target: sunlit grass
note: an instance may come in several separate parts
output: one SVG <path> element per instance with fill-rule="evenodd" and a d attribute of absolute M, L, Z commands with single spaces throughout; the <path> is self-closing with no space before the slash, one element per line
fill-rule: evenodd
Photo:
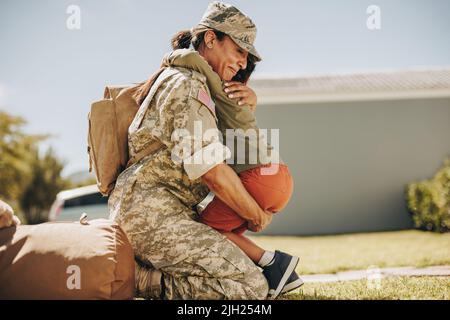
<path fill-rule="evenodd" d="M 428 299 L 450 300 L 450 277 L 391 277 L 381 279 L 379 287 L 375 286 L 371 287 L 366 279 L 353 281 L 326 283 L 307 283 L 293 293 L 289 293 L 278 298 L 282 300 L 325 300 L 329 299 L 336 300 L 363 300 L 367 299 L 374 300 L 396 300 L 413 299 L 415 300 Z"/>
<path fill-rule="evenodd" d="M 407 231 L 351 234 L 331 236 L 297 237 L 271 236 L 254 236 L 250 238 L 263 248 L 271 250 L 278 249 L 300 257 L 300 262 L 297 268 L 298 274 L 309 274 L 332 273 L 349 270 L 365 269 L 370 266 L 385 267 L 409 266 L 422 267 L 434 265 L 450 265 L 450 234 L 441 234 L 412 230 Z"/>

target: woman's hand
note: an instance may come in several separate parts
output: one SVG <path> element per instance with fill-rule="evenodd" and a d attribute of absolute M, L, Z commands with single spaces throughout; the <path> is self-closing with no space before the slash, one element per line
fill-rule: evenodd
<path fill-rule="evenodd" d="M 228 95 L 229 98 L 237 100 L 239 105 L 248 105 L 253 112 L 256 108 L 257 102 L 257 97 L 255 93 L 251 88 L 244 84 L 240 82 L 234 81 L 228 81 L 224 83 L 225 87 L 224 90 Z"/>
<path fill-rule="evenodd" d="M 263 230 L 271 223 L 273 214 L 269 212 L 265 212 L 261 217 L 260 222 L 257 224 L 251 221 L 248 222 L 248 227 L 250 231 L 255 232 L 259 232 Z"/>

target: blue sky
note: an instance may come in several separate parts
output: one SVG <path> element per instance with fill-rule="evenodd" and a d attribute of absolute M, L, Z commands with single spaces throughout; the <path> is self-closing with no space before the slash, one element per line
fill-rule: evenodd
<path fill-rule="evenodd" d="M 86 169 L 88 160 L 86 153 L 87 114 L 92 101 L 101 98 L 105 85 L 137 82 L 146 79 L 159 65 L 162 55 L 168 51 L 171 36 L 179 30 L 192 27 L 199 21 L 209 1 L 80 0 L 76 1 L 54 0 L 0 0 L 0 109 L 25 118 L 29 123 L 27 127 L 30 133 L 48 133 L 54 135 L 44 146 L 52 145 L 67 164 L 65 173 Z M 255 75 L 299 75 L 442 66 L 450 66 L 450 1 L 384 0 L 354 0 L 278 1 L 249 0 L 245 1 L 229 1 L 251 17 L 258 27 L 256 46 L 264 60 L 258 65 Z M 69 30 L 65 24 L 69 16 L 66 12 L 68 5 L 78 5 L 81 11 L 81 30 Z M 365 24 L 368 17 L 366 10 L 369 5 L 377 5 L 381 11 L 381 30 L 369 30 Z"/>

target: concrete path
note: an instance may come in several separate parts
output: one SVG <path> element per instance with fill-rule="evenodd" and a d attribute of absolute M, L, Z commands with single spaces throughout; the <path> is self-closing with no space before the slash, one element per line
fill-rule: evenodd
<path fill-rule="evenodd" d="M 370 267 L 365 270 L 358 270 L 342 272 L 339 272 L 335 274 L 300 275 L 300 278 L 306 283 L 329 282 L 347 281 L 365 279 L 379 279 L 384 277 L 395 276 L 450 276 L 450 266 L 432 266 L 430 267 L 421 268 L 409 267 L 383 268 Z"/>

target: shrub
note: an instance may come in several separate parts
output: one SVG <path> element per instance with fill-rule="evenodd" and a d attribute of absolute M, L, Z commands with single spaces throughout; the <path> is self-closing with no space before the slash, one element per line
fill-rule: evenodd
<path fill-rule="evenodd" d="M 440 168 L 432 179 L 420 182 L 409 184 L 406 189 L 407 205 L 412 217 L 415 227 L 424 230 L 439 232 L 446 232 L 450 231 L 450 157 L 444 161 L 444 166 Z"/>

